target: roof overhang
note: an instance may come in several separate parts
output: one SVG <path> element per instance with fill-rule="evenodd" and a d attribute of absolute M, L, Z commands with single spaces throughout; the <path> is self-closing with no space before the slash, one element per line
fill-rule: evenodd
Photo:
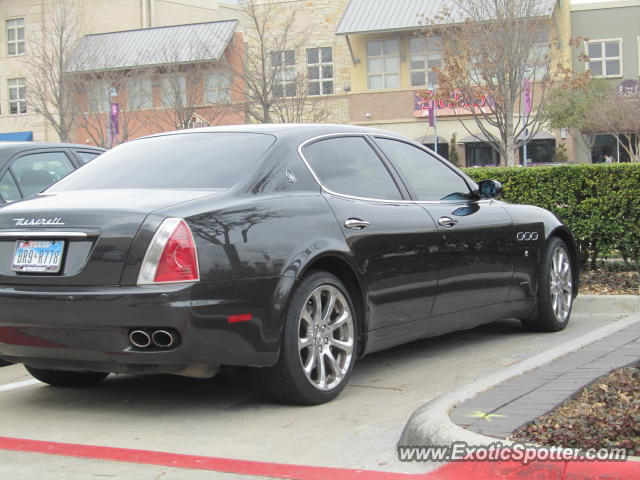
<path fill-rule="evenodd" d="M 232 39 L 238 23 L 237 19 L 226 21 L 181 25 L 115 32 L 85 36 L 74 51 L 67 72 L 72 73 L 84 73 L 100 71 L 149 67 L 164 65 L 189 64 L 203 62 L 216 62 L 220 60 Z"/>

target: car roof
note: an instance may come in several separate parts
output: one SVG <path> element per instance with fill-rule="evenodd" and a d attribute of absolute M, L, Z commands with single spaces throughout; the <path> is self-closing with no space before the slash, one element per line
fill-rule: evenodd
<path fill-rule="evenodd" d="M 81 149 L 99 151 L 107 151 L 103 148 L 90 145 L 86 145 L 67 143 L 45 142 L 0 142 L 0 153 L 5 155 L 23 151 L 47 148 L 66 148 Z"/>
<path fill-rule="evenodd" d="M 284 124 L 249 124 L 209 127 L 199 128 L 162 133 L 141 138 L 147 138 L 168 135 L 195 133 L 250 133 L 267 134 L 275 136 L 281 139 L 287 138 L 293 140 L 299 141 L 324 135 L 345 133 L 360 134 L 365 133 L 374 134 L 391 135 L 400 138 L 407 138 L 402 135 L 385 130 L 355 125 L 329 124 L 286 123 Z"/>

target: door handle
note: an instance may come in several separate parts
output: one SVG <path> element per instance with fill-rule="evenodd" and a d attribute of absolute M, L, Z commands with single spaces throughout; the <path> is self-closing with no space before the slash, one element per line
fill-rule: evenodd
<path fill-rule="evenodd" d="M 440 217 L 438 220 L 438 224 L 444 227 L 450 228 L 454 226 L 458 223 L 458 221 L 449 217 Z"/>
<path fill-rule="evenodd" d="M 344 223 L 345 227 L 356 230 L 361 230 L 365 228 L 370 225 L 370 222 L 355 218 L 349 218 L 351 219 L 347 219 Z"/>

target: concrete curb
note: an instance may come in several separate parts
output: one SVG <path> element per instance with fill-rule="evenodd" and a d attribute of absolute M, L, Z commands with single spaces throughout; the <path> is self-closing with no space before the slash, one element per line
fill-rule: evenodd
<path fill-rule="evenodd" d="M 407 423 L 398 442 L 398 446 L 414 446 L 447 445 L 455 441 L 463 441 L 471 445 L 489 445 L 497 441 L 507 444 L 512 443 L 496 438 L 487 436 L 467 430 L 454 423 L 449 416 L 451 409 L 457 405 L 502 382 L 551 362 L 565 355 L 606 337 L 612 333 L 640 321 L 640 296 L 613 295 L 609 296 L 588 295 L 580 296 L 580 301 L 575 303 L 576 312 L 603 313 L 619 312 L 630 316 L 602 327 L 500 371 L 434 399 L 415 411 Z"/>

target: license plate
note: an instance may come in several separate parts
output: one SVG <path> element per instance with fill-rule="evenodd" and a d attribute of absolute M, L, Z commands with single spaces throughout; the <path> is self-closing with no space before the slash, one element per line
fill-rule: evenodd
<path fill-rule="evenodd" d="M 16 247 L 12 267 L 12 271 L 21 272 L 56 273 L 60 271 L 65 241 L 57 240 L 17 240 Z"/>

